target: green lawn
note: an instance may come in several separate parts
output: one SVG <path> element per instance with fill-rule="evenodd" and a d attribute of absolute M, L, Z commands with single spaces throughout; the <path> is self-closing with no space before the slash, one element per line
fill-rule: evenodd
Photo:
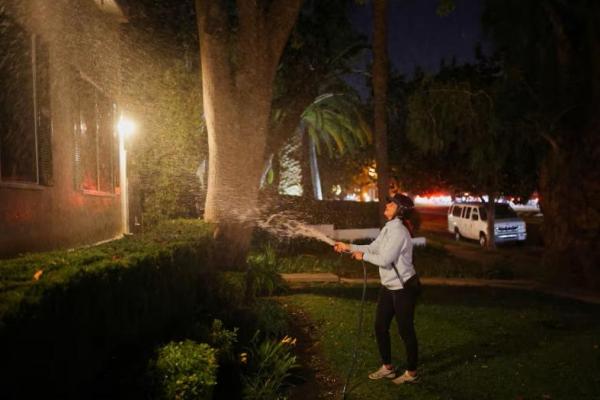
<path fill-rule="evenodd" d="M 360 340 L 359 362 L 353 382 L 358 384 L 350 394 L 351 399 L 575 399 L 600 399 L 600 307 L 565 301 L 530 293 L 489 289 L 465 288 L 425 287 L 421 303 L 417 306 L 416 328 L 420 344 L 421 384 L 397 386 L 388 381 L 371 381 L 366 377 L 369 371 L 379 366 L 374 336 L 372 330 L 377 287 L 369 287 L 365 309 L 364 332 Z M 281 298 L 283 302 L 303 309 L 315 323 L 325 358 L 340 377 L 345 377 L 350 364 L 354 344 L 361 290 L 358 286 L 314 286 Z M 392 328 L 394 363 L 403 367 L 404 351 L 394 324 Z"/>

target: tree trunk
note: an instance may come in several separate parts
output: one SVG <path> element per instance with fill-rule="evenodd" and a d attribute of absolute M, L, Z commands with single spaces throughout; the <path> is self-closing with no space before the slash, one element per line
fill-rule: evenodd
<path fill-rule="evenodd" d="M 273 2 L 269 8 L 263 8 L 261 3 L 242 0 L 237 2 L 238 17 L 236 30 L 231 29 L 228 13 L 220 0 L 196 0 L 198 21 L 204 108 L 208 138 L 209 157 L 208 168 L 208 187 L 205 211 L 205 219 L 216 224 L 215 237 L 217 245 L 214 262 L 220 267 L 238 267 L 244 264 L 250 241 L 251 229 L 257 215 L 257 201 L 272 100 L 273 82 L 280 57 L 301 5 L 301 0 L 286 2 Z"/>
<path fill-rule="evenodd" d="M 487 224 L 487 236 L 486 249 L 496 249 L 495 236 L 495 193 L 490 191 L 488 195 L 487 210 L 488 217 Z"/>
<path fill-rule="evenodd" d="M 315 187 L 314 189 L 313 182 L 310 164 L 311 160 L 310 151 L 311 140 L 306 127 L 302 126 L 301 149 L 302 158 L 301 159 L 301 176 L 302 196 L 309 199 L 314 199 Z"/>
<path fill-rule="evenodd" d="M 317 200 L 323 200 L 322 188 L 319 170 L 318 165 L 318 161 L 315 142 L 312 138 L 309 138 L 309 158 L 311 177 L 314 198 Z"/>
<path fill-rule="evenodd" d="M 387 17 L 388 13 L 388 0 L 373 0 L 373 71 L 372 75 L 373 85 L 375 146 L 376 158 L 376 168 L 378 180 L 377 184 L 378 190 L 380 223 L 384 224 L 385 220 L 383 213 L 385 209 L 386 199 L 388 191 L 388 176 L 387 121 L 386 103 L 387 99 L 388 71 L 387 37 L 388 23 Z"/>
<path fill-rule="evenodd" d="M 566 148 L 562 142 L 557 150 L 549 152 L 543 163 L 540 174 L 540 199 L 543 205 L 544 215 L 543 231 L 545 250 L 544 263 L 546 268 L 554 272 L 556 281 L 563 285 L 587 286 L 596 289 L 600 289 L 600 249 L 598 245 L 600 238 L 600 174 L 597 168 L 589 168 L 597 162 L 600 151 L 600 140 L 597 134 L 598 128 L 588 129 L 588 133 L 580 132 L 579 144 L 572 142 Z"/>

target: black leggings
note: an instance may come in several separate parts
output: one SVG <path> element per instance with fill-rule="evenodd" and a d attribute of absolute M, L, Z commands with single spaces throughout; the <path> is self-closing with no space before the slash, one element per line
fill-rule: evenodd
<path fill-rule="evenodd" d="M 418 344 L 414 327 L 414 314 L 417 298 L 420 292 L 420 284 L 417 276 L 413 276 L 405 284 L 403 289 L 395 290 L 390 290 L 382 286 L 378 298 L 375 323 L 375 331 L 377 343 L 383 364 L 391 364 L 391 349 L 389 329 L 392 320 L 395 315 L 399 332 L 405 346 L 407 358 L 407 370 L 413 371 L 417 369 L 418 357 Z"/>

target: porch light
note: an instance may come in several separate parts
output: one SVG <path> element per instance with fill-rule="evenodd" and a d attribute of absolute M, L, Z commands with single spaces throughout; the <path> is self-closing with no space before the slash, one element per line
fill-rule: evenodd
<path fill-rule="evenodd" d="M 121 116 L 119 120 L 117 125 L 117 129 L 121 137 L 127 138 L 134 134 L 137 129 L 137 127 L 136 123 L 132 120 L 124 116 Z"/>

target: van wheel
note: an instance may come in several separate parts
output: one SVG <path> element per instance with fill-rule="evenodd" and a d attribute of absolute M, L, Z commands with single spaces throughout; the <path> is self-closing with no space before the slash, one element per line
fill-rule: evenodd
<path fill-rule="evenodd" d="M 461 235 L 458 228 L 455 228 L 454 233 L 454 237 L 456 241 L 459 241 L 461 239 Z"/>
<path fill-rule="evenodd" d="M 485 248 L 487 244 L 487 238 L 485 234 L 485 233 L 481 232 L 479 238 L 479 243 L 482 248 Z"/>

